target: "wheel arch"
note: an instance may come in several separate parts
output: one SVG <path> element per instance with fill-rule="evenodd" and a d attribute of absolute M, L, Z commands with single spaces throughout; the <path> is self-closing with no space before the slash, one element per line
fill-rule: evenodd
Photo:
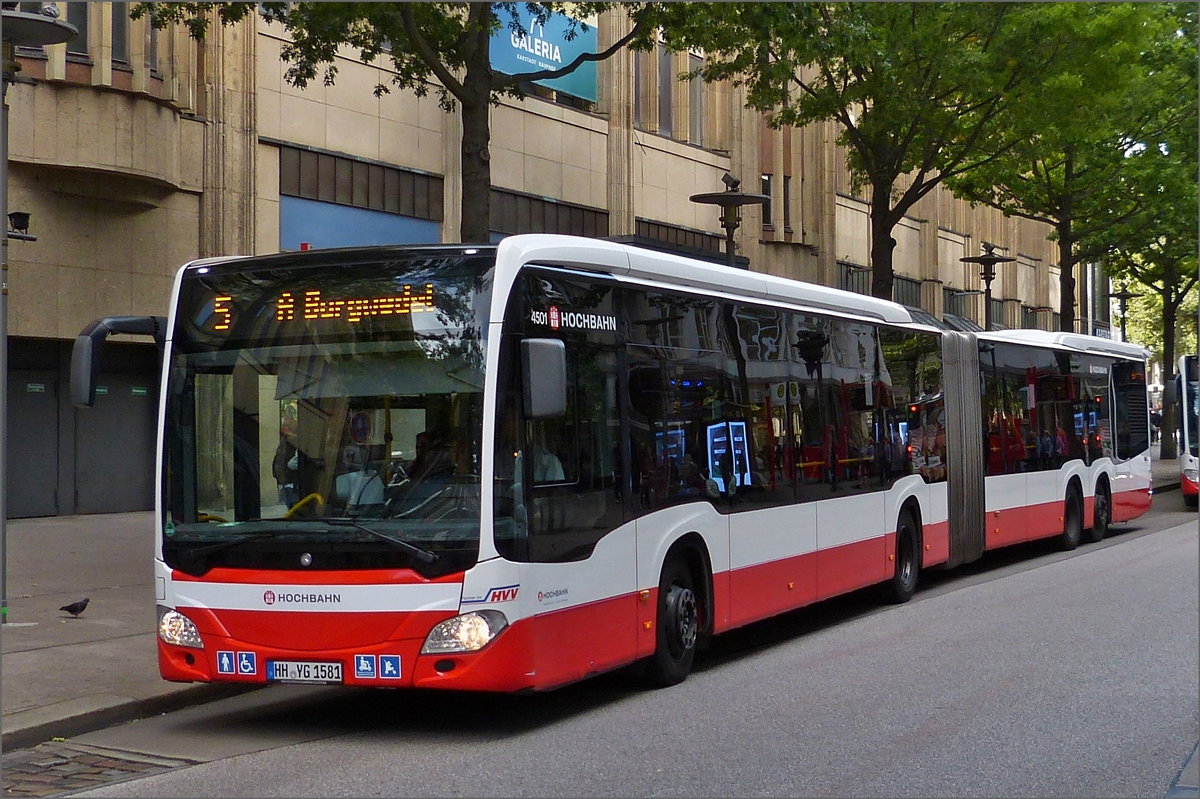
<path fill-rule="evenodd" d="M 898 529 L 900 516 L 906 512 L 911 513 L 916 525 L 916 534 L 917 538 L 916 545 L 919 568 L 925 568 L 924 557 L 925 552 L 923 538 L 924 531 L 923 527 L 924 523 L 920 501 L 915 495 L 911 495 L 901 502 L 896 518 L 897 529 Z M 895 542 L 893 542 L 893 555 L 895 551 Z"/>
<path fill-rule="evenodd" d="M 667 548 L 659 567 L 659 574 L 673 558 L 680 558 L 692 573 L 704 611 L 702 620 L 701 633 L 706 636 L 712 634 L 714 622 L 714 594 L 712 562 L 705 539 L 700 533 L 692 531 L 679 536 Z"/>

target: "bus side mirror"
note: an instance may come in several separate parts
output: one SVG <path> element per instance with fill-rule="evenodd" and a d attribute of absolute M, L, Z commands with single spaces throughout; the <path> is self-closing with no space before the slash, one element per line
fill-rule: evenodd
<path fill-rule="evenodd" d="M 94 404 L 96 381 L 105 341 L 110 333 L 121 333 L 153 336 L 161 354 L 165 340 L 166 318 L 146 316 L 142 317 L 108 317 L 92 322 L 78 336 L 73 347 L 71 365 L 71 393 L 74 404 L 79 407 L 90 407 Z"/>
<path fill-rule="evenodd" d="M 537 419 L 561 416 L 566 412 L 566 368 L 565 345 L 560 339 L 529 338 L 521 341 L 523 398 L 526 418 Z"/>
<path fill-rule="evenodd" d="M 1178 401 L 1178 384 L 1173 380 L 1163 385 L 1163 403 L 1166 405 L 1175 405 Z"/>

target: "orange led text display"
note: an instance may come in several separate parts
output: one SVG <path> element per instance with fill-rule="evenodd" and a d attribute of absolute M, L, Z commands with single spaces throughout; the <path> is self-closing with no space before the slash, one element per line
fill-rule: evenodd
<path fill-rule="evenodd" d="M 345 319 L 348 323 L 356 323 L 367 317 L 403 315 L 434 310 L 433 285 L 427 283 L 422 291 L 414 291 L 410 285 L 404 285 L 402 293 L 380 297 L 323 299 L 319 289 L 307 290 L 301 293 L 285 292 L 281 293 L 276 303 L 276 321 Z"/>

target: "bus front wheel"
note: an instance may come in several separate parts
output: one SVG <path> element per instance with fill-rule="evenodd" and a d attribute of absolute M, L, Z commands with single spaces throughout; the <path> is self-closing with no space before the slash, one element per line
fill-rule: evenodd
<path fill-rule="evenodd" d="M 669 558 L 663 568 L 659 585 L 656 629 L 656 650 L 647 663 L 646 676 L 651 684 L 663 687 L 674 685 L 683 681 L 691 670 L 700 629 L 700 608 L 693 574 L 687 563 L 677 555 Z"/>

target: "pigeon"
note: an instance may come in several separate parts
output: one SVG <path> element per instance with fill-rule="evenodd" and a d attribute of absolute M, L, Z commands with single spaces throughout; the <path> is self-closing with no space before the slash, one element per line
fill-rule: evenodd
<path fill-rule="evenodd" d="M 62 606 L 60 610 L 71 614 L 73 617 L 78 618 L 85 610 L 89 602 L 89 598 L 85 597 L 78 601 Z"/>

